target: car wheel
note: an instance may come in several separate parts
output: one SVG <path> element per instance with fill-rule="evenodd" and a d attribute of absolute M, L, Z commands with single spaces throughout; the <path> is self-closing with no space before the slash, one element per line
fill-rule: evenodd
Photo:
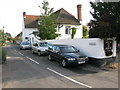
<path fill-rule="evenodd" d="M 41 56 L 41 52 L 39 50 L 38 55 Z"/>
<path fill-rule="evenodd" d="M 52 59 L 51 55 L 48 55 L 48 60 L 52 61 Z"/>
<path fill-rule="evenodd" d="M 67 63 L 66 60 L 63 59 L 62 61 L 62 65 L 63 67 L 67 67 Z"/>

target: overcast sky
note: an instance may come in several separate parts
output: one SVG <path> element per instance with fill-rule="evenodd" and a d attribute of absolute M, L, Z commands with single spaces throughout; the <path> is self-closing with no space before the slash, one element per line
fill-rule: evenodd
<path fill-rule="evenodd" d="M 12 36 L 15 36 L 22 31 L 22 22 L 23 16 L 22 18 L 23 12 L 26 12 L 26 14 L 31 15 L 40 15 L 40 8 L 38 8 L 38 5 L 42 6 L 42 4 L 40 4 L 44 1 L 42 0 L 0 0 L 0 29 L 4 26 L 5 33 L 6 32 L 8 32 L 12 34 Z M 89 2 L 90 0 L 47 0 L 49 3 L 51 8 L 53 7 L 55 12 L 61 8 L 63 8 L 73 15 L 77 18 L 77 7 L 75 7 L 79 4 L 82 4 L 82 14 L 83 24 L 85 25 L 89 22 L 92 17 L 89 12 L 90 12 L 91 8 Z M 93 1 L 95 0 L 92 0 Z"/>

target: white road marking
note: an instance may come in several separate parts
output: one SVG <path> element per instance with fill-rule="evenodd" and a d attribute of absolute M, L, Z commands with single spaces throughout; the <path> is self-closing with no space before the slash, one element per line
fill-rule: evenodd
<path fill-rule="evenodd" d="M 26 58 L 37 64 L 40 64 L 38 62 L 26 56 Z"/>
<path fill-rule="evenodd" d="M 67 79 L 73 82 L 86 87 L 91 88 L 93 87 L 86 84 L 79 82 L 73 79 L 62 74 L 56 71 L 49 68 L 47 68 L 48 70 L 54 73 Z"/>
<path fill-rule="evenodd" d="M 26 56 L 25 55 L 26 58 L 37 64 L 39 64 L 39 63 L 31 58 L 30 58 Z M 24 56 L 22 53 L 18 52 L 20 55 Z M 16 49 L 15 51 L 17 52 Z"/>
<path fill-rule="evenodd" d="M 18 52 L 16 50 L 13 51 Z"/>
<path fill-rule="evenodd" d="M 20 55 L 24 56 L 22 53 L 18 52 Z"/>

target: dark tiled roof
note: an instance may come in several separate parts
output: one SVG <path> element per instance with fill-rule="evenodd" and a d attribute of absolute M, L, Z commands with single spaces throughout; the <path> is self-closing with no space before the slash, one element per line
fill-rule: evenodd
<path fill-rule="evenodd" d="M 78 25 L 80 25 L 79 21 L 72 15 L 62 8 L 60 9 L 53 14 L 56 14 L 57 16 L 57 23 L 64 24 Z M 24 15 L 24 18 L 25 28 L 37 28 L 38 24 L 38 19 L 42 16 L 28 15 Z"/>
<path fill-rule="evenodd" d="M 25 28 L 37 28 L 38 22 L 38 18 L 39 20 L 40 16 L 28 15 L 24 15 L 24 18 Z"/>
<path fill-rule="evenodd" d="M 57 23 L 64 24 L 69 24 L 76 25 L 80 25 L 79 21 L 77 20 L 79 19 L 77 19 L 72 15 L 62 8 L 54 13 L 57 14 Z"/>

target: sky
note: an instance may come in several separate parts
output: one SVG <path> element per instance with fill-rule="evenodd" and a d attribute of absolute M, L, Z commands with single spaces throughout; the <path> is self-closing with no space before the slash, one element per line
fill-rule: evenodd
<path fill-rule="evenodd" d="M 23 12 L 26 12 L 27 15 L 39 15 L 41 14 L 40 9 L 38 6 L 38 5 L 42 7 L 42 4 L 43 0 L 0 0 L 0 29 L 2 29 L 4 25 L 4 31 L 9 33 L 14 37 L 22 31 Z M 60 9 L 60 8 L 64 8 L 67 11 L 73 15 L 77 18 L 77 6 L 78 4 L 82 4 L 82 17 L 83 21 L 82 24 L 85 25 L 89 22 L 92 17 L 90 13 L 91 8 L 89 2 L 89 1 L 93 1 L 91 0 L 46 0 L 49 2 L 49 6 L 50 8 L 54 8 L 54 11 L 56 11 Z"/>

